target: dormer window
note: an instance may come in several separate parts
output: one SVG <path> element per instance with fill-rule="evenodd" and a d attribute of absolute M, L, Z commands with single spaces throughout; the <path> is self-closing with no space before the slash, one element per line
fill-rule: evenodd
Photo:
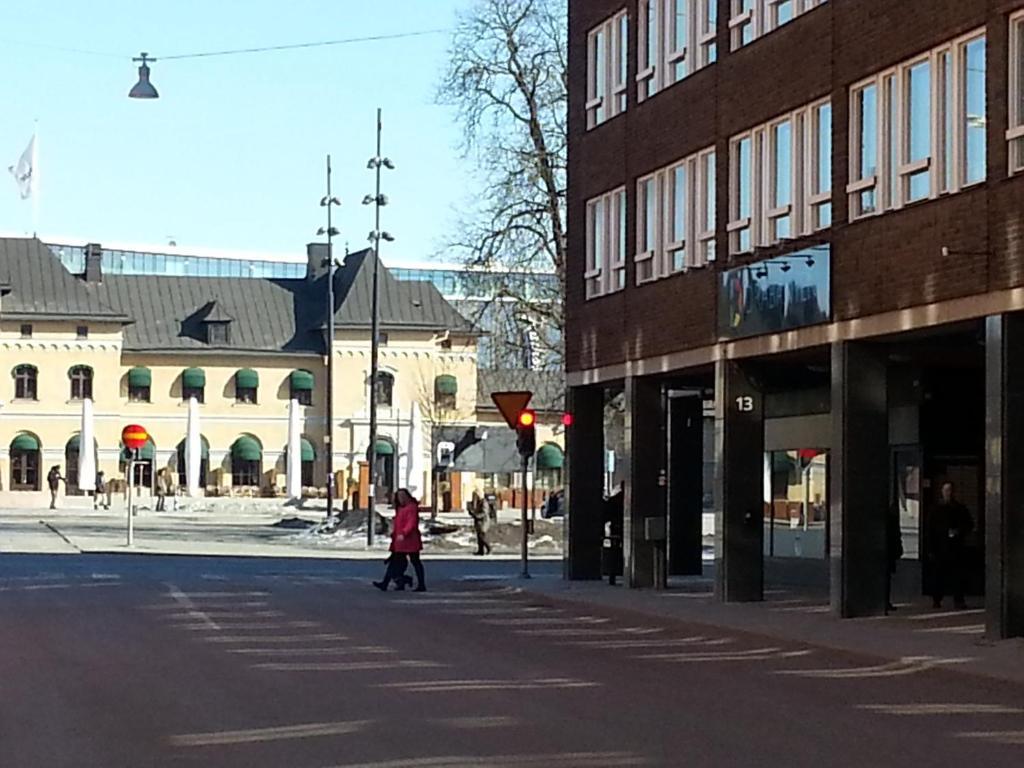
<path fill-rule="evenodd" d="M 207 344 L 225 346 L 229 343 L 229 323 L 225 322 L 207 322 Z"/>

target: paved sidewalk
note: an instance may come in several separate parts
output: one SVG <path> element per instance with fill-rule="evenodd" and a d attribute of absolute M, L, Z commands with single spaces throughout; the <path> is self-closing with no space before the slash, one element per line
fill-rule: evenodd
<path fill-rule="evenodd" d="M 666 591 L 636 590 L 608 586 L 606 582 L 571 582 L 549 577 L 501 582 L 555 600 L 609 608 L 755 634 L 762 636 L 877 657 L 888 661 L 917 657 L 945 660 L 953 670 L 1024 684 L 1024 639 L 991 641 L 984 638 L 984 616 L 980 604 L 967 611 L 933 610 L 923 605 L 900 605 L 896 614 L 886 617 L 841 620 L 833 615 L 826 599 L 784 590 L 771 591 L 764 603 L 722 604 L 714 599 L 710 578 L 679 579 Z"/>

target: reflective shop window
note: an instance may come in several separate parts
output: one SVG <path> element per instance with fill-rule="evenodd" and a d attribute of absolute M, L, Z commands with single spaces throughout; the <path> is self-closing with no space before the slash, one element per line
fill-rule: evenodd
<path fill-rule="evenodd" d="M 824 559 L 827 554 L 828 524 L 828 469 L 827 452 L 816 449 L 785 450 L 765 453 L 764 472 L 765 502 L 764 507 L 764 555 L 769 557 L 815 559 Z"/>

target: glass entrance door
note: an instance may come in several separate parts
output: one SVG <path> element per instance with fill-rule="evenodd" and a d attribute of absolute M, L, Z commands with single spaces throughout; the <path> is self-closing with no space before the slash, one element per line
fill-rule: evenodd
<path fill-rule="evenodd" d="M 766 453 L 765 478 L 766 488 L 764 554 L 769 557 L 815 559 L 825 559 L 828 551 L 828 461 L 827 452 L 814 449 L 785 450 Z"/>

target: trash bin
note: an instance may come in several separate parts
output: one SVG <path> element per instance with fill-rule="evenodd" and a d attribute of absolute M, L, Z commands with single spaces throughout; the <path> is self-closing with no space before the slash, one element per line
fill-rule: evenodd
<path fill-rule="evenodd" d="M 607 576 L 610 585 L 615 585 L 617 578 L 623 575 L 623 544 L 622 537 L 618 536 L 606 536 L 603 541 L 602 556 L 602 577 Z"/>

